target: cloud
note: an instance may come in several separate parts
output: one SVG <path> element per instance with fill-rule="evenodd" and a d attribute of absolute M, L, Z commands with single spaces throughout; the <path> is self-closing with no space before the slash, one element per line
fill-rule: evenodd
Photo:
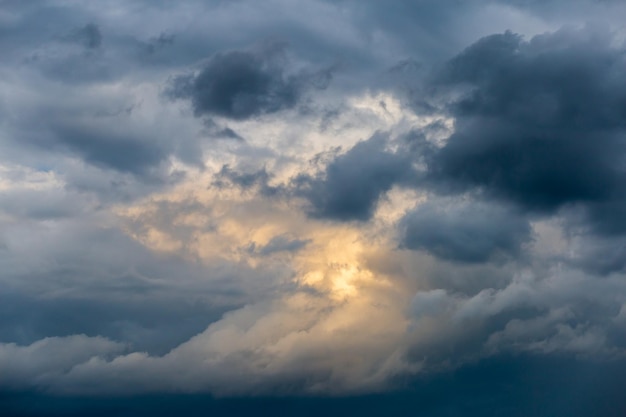
<path fill-rule="evenodd" d="M 31 313 L 31 327 L 22 320 L 25 331 L 42 333 L 86 328 L 128 347 L 118 355 L 81 355 L 71 364 L 49 362 L 50 371 L 23 379 L 43 383 L 29 386 L 67 395 L 135 395 L 159 392 L 210 393 L 216 395 L 334 395 L 380 391 L 395 387 L 395 382 L 418 375 L 431 379 L 435 373 L 498 355 L 516 353 L 573 354 L 594 358 L 619 358 L 626 342 L 618 333 L 626 288 L 619 274 L 600 281 L 569 264 L 543 266 L 540 259 L 520 270 L 514 263 L 489 262 L 501 238 L 497 231 L 485 235 L 494 239 L 482 247 L 488 260 L 483 263 L 443 262 L 419 252 L 398 249 L 385 233 L 391 234 L 385 222 L 337 223 L 308 217 L 281 201 L 251 193 L 229 192 L 228 188 L 208 189 L 196 178 L 159 197 L 128 207 L 126 231 L 134 240 L 118 232 L 61 228 L 57 223 L 55 235 L 37 232 L 37 245 L 16 233 L 5 235 L 13 287 L 25 291 L 18 277 L 29 276 L 28 282 L 40 295 L 2 306 L 8 318 L 26 315 L 18 312 L 38 303 L 51 320 L 81 311 L 81 319 L 66 320 L 62 330 Z M 460 222 L 459 233 L 486 219 L 510 221 L 508 210 L 479 203 L 445 207 L 436 199 L 425 203 L 447 208 L 438 215 Z M 45 267 L 46 276 L 38 278 L 37 266 L 22 263 L 27 247 L 43 263 L 56 260 L 60 272 Z M 66 295 L 41 297 L 59 287 L 52 278 L 73 290 Z M 527 224 L 518 230 L 504 228 L 505 243 L 516 233 L 528 237 Z M 209 266 L 192 268 L 187 259 L 198 259 Z M 230 311 L 218 319 L 219 310 L 210 311 L 221 303 Z M 17 344 L 12 354 L 33 344 L 32 340 Z M 98 288 L 96 300 L 90 299 L 94 285 Z M 259 242 L 251 253 L 248 241 Z M 20 369 L 10 371 L 17 376 L 24 373 Z M 78 294 L 88 308 L 75 299 Z M 108 313 L 103 304 L 117 311 Z M 516 256 L 515 247 L 506 256 Z M 500 273 L 498 280 L 487 275 Z M 167 331 L 170 337 L 157 337 Z"/>
<path fill-rule="evenodd" d="M 244 190 L 248 190 L 255 186 L 259 187 L 260 193 L 263 195 L 275 195 L 283 191 L 281 188 L 272 186 L 269 183 L 271 176 L 265 168 L 252 172 L 240 172 L 232 170 L 228 165 L 224 165 L 220 171 L 216 175 L 216 179 L 214 183 L 217 187 L 222 187 L 226 186 L 226 182 L 228 182 L 239 187 Z"/>
<path fill-rule="evenodd" d="M 75 41 L 83 44 L 85 48 L 91 49 L 95 49 L 100 47 L 102 43 L 102 35 L 98 26 L 94 23 L 90 23 L 80 28 L 75 30 L 70 34 L 66 36 L 66 40 Z"/>
<path fill-rule="evenodd" d="M 218 132 L 218 136 L 220 137 L 237 140 L 238 141 L 245 141 L 244 139 L 233 130 L 229 128 L 224 128 Z"/>
<path fill-rule="evenodd" d="M 442 259 L 469 263 L 482 262 L 510 257 L 517 258 L 522 250 L 522 245 L 530 239 L 530 227 L 527 221 L 515 213 L 493 205 L 456 202 L 447 207 L 439 202 L 429 202 L 420 205 L 403 218 L 401 224 L 401 245 L 409 249 L 426 251 Z"/>
<path fill-rule="evenodd" d="M 621 112 L 626 99 L 626 91 L 620 81 L 620 74 L 625 64 L 622 51 L 611 44 L 611 36 L 604 31 L 587 28 L 580 30 L 564 30 L 523 41 L 519 35 L 508 33 L 483 38 L 450 61 L 438 77 L 440 85 L 450 88 L 462 88 L 460 97 L 450 102 L 449 107 L 456 120 L 455 132 L 429 162 L 429 174 L 435 188 L 457 192 L 476 190 L 487 196 L 508 200 L 532 211 L 553 213 L 564 205 L 583 204 L 597 221 L 595 206 L 620 207 L 624 198 L 620 185 L 625 179 L 619 162 L 623 154 L 622 136 L 625 128 Z M 606 218 L 612 227 L 619 228 L 621 222 Z"/>
<path fill-rule="evenodd" d="M 417 383 L 424 402 L 401 414 L 453 414 L 461 408 L 428 407 L 433 387 L 476 367 L 459 389 L 455 404 L 475 406 L 467 412 L 483 415 L 490 377 L 499 366 L 523 368 L 529 362 L 622 364 L 626 347 L 624 264 L 624 151 L 626 90 L 621 5 L 583 1 L 565 2 L 472 1 L 408 2 L 386 5 L 373 1 L 285 0 L 175 3 L 139 0 L 135 8 L 113 2 L 68 2 L 54 6 L 35 0 L 1 2 L 0 14 L 0 290 L 0 405 L 17 390 L 25 398 L 39 391 L 58 399 L 80 394 L 86 402 L 106 394 L 151 400 L 149 395 L 254 396 L 305 396 L 313 402 L 328 397 L 390 391 Z M 499 384 L 515 395 L 531 392 L 547 367 L 536 366 L 519 385 Z M 567 365 L 552 382 L 556 398 L 571 398 L 559 382 L 570 377 Z M 606 28 L 576 25 L 596 16 L 607 20 Z M 529 415 L 503 403 L 487 411 Z M 621 393 L 608 390 L 606 405 Z"/>
<path fill-rule="evenodd" d="M 419 373 L 425 376 L 489 357 L 514 353 L 561 354 L 573 353 L 582 357 L 619 360 L 625 344 L 612 336 L 618 329 L 622 305 L 617 296 L 607 305 L 607 295 L 626 290 L 619 278 L 606 281 L 600 285 L 580 274 L 567 272 L 545 278 L 534 276 L 519 276 L 501 290 L 487 289 L 469 297 L 440 290 L 417 292 L 411 303 L 411 322 L 404 322 L 404 301 L 399 305 L 401 290 L 389 292 L 365 290 L 367 284 L 351 297 L 332 300 L 319 293 L 298 290 L 267 302 L 252 304 L 226 315 L 202 332 L 163 355 L 149 355 L 140 351 L 128 352 L 117 355 L 88 351 L 83 355 L 76 355 L 69 364 L 63 361 L 46 361 L 47 368 L 23 379 L 29 383 L 39 381 L 50 392 L 69 394 L 136 394 L 150 392 L 208 392 L 219 395 L 254 394 L 258 395 L 355 393 L 383 390 L 397 377 Z M 29 372 L 23 362 L 16 361 L 11 369 L 11 381 Z M 2 345 L 13 356 L 32 350 L 32 346 Z M 72 345 L 70 339 L 60 339 L 58 345 Z M 369 332 L 361 332 L 365 325 Z"/>
<path fill-rule="evenodd" d="M 559 415 L 582 417 L 599 412 L 606 417 L 622 417 L 626 407 L 619 390 L 626 382 L 624 376 L 624 362 L 585 362 L 573 358 L 515 355 L 497 357 L 464 366 L 452 375 L 442 374 L 433 378 L 416 380 L 399 391 L 373 395 L 338 397 L 259 397 L 216 398 L 205 395 L 158 395 L 158 401 L 154 401 L 150 395 L 137 398 L 100 396 L 90 398 L 71 396 L 56 397 L 48 394 L 16 393 L 0 398 L 5 414 L 12 416 L 53 415 L 103 415 L 130 414 L 138 416 L 166 416 L 183 413 L 189 416 L 236 414 L 243 415 L 297 415 L 311 417 L 322 414 L 334 417 L 355 413 L 364 416 L 377 416 L 382 413 L 391 417 L 407 416 L 418 409 L 429 416 L 438 417 L 456 415 L 481 416 L 486 409 L 517 417 L 529 415 L 540 417 Z M 512 387 L 530 387 L 527 389 L 512 389 Z"/>
<path fill-rule="evenodd" d="M 571 237 L 574 242 L 573 249 L 569 255 L 565 259 L 574 265 L 592 274 L 605 275 L 624 272 L 626 265 L 626 258 L 624 251 L 626 243 L 626 239 L 622 236 L 597 236 L 580 235 Z"/>
<path fill-rule="evenodd" d="M 66 372 L 76 364 L 94 357 L 111 357 L 123 351 L 124 346 L 101 337 L 90 338 L 83 335 L 76 335 L 63 338 L 45 338 L 26 346 L 20 346 L 13 344 L 0 343 L 0 368 L 4 370 L 0 385 L 4 388 L 19 389 L 25 387 L 30 387 L 34 384 L 45 384 L 46 380 L 53 379 Z"/>
<path fill-rule="evenodd" d="M 310 242 L 309 240 L 291 239 L 290 240 L 288 236 L 280 235 L 272 238 L 269 242 L 258 249 L 259 255 L 263 256 L 281 252 L 295 252 L 301 249 L 305 246 Z"/>
<path fill-rule="evenodd" d="M 131 220 L 125 228 L 94 196 L 65 189 L 50 175 L 26 173 L 21 186 L 17 187 L 19 176 L 14 174 L 13 190 L 0 191 L 0 201 L 6 202 L 0 211 L 0 262 L 3 266 L 0 282 L 3 296 L 0 324 L 1 341 L 27 345 L 46 337 L 63 337 L 75 334 L 85 334 L 91 337 L 99 336 L 122 342 L 131 348 L 161 355 L 201 331 L 227 311 L 245 305 L 252 293 L 255 299 L 278 282 L 285 273 L 284 267 L 253 266 L 223 259 L 216 259 L 207 264 L 184 258 L 174 237 L 168 242 L 157 231 L 134 226 Z M 204 210 L 204 206 L 195 207 L 188 202 L 168 207 L 164 205 L 159 217 L 146 213 L 143 221 L 171 223 L 171 216 L 184 216 L 192 210 Z M 187 243 L 194 235 L 180 224 L 174 231 L 177 237 Z M 130 233 L 151 239 L 160 245 L 153 251 L 137 241 Z"/>
<path fill-rule="evenodd" d="M 56 138 L 60 146 L 64 146 L 81 156 L 85 160 L 98 166 L 114 169 L 123 172 L 127 172 L 135 174 L 148 174 L 149 168 L 158 167 L 167 157 L 167 151 L 159 148 L 155 143 L 151 143 L 141 138 L 135 138 L 121 134 L 110 129 L 99 132 L 96 126 L 61 126 L 56 127 Z"/>
<path fill-rule="evenodd" d="M 304 86 L 303 79 L 296 74 L 288 74 L 287 63 L 281 46 L 274 45 L 255 51 L 233 51 L 216 54 L 208 60 L 199 73 L 192 75 L 177 76 L 173 80 L 168 93 L 172 98 L 190 99 L 196 116 L 213 115 L 238 120 L 276 112 L 294 107 L 299 100 Z"/>
<path fill-rule="evenodd" d="M 296 194 L 306 198 L 310 204 L 309 213 L 313 217 L 344 221 L 356 220 L 365 221 L 372 217 L 377 203 L 383 194 L 391 189 L 394 184 L 401 182 L 408 182 L 411 178 L 412 172 L 412 161 L 409 154 L 387 150 L 387 138 L 382 134 L 377 134 L 366 140 L 358 143 L 345 153 L 334 158 L 318 176 L 302 175 L 294 179 Z"/>

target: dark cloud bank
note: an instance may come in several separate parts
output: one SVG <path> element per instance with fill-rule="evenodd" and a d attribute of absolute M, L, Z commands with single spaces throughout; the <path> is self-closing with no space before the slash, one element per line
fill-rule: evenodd
<path fill-rule="evenodd" d="M 622 74 L 626 63 L 621 49 L 611 47 L 609 34 L 590 30 L 579 31 L 563 30 L 553 34 L 538 36 L 527 42 L 512 33 L 490 36 L 479 41 L 451 61 L 438 81 L 444 85 L 469 86 L 469 91 L 450 106 L 457 121 L 456 131 L 429 165 L 430 176 L 440 188 L 467 190 L 478 189 L 487 196 L 510 200 L 531 211 L 552 212 L 568 204 L 582 203 L 594 213 L 598 206 L 621 204 L 623 197 L 620 185 L 624 183 L 623 170 L 620 163 L 624 154 L 624 139 L 626 95 Z M 619 228 L 619 224 L 610 224 L 609 229 Z"/>
<path fill-rule="evenodd" d="M 309 200 L 311 216 L 339 220 L 369 220 L 378 202 L 392 186 L 415 188 L 442 196 L 469 195 L 471 199 L 484 202 L 483 208 L 454 208 L 455 213 L 433 206 L 419 208 L 405 218 L 402 244 L 407 248 L 427 250 L 442 258 L 468 262 L 485 261 L 496 251 L 517 255 L 522 243 L 530 238 L 527 219 L 548 218 L 565 209 L 579 213 L 568 218 L 570 228 L 608 237 L 621 235 L 625 232 L 622 213 L 626 204 L 624 159 L 626 155 L 626 87 L 623 76 L 626 65 L 623 49 L 614 46 L 612 35 L 605 30 L 588 28 L 580 30 L 566 29 L 525 40 L 512 32 L 492 35 L 479 40 L 442 66 L 428 81 L 432 102 L 444 102 L 442 110 L 455 118 L 455 131 L 441 147 L 424 141 L 419 132 L 412 137 L 399 139 L 396 151 L 389 151 L 390 140 L 377 136 L 362 142 L 333 160 L 317 178 L 306 176 L 295 179 L 296 192 Z"/>
<path fill-rule="evenodd" d="M 626 363 L 611 364 L 580 361 L 569 358 L 513 357 L 505 356 L 485 360 L 479 363 L 466 366 L 454 372 L 416 380 L 407 388 L 395 393 L 337 398 L 293 397 L 280 398 L 275 397 L 216 399 L 203 395 L 171 395 L 105 398 L 59 397 L 29 393 L 13 392 L 0 395 L 0 404 L 6 417 L 31 416 L 82 416 L 86 414 L 97 416 L 173 416 L 182 414 L 190 416 L 219 415 L 248 416 L 316 416 L 320 415 L 337 416 L 356 414 L 367 416 L 394 416 L 419 415 L 436 417 L 459 416 L 477 417 L 481 416 L 545 417 L 559 415 L 578 417 L 593 415 L 620 417 L 626 412 L 626 402 L 621 394 L 621 388 L 625 382 Z"/>

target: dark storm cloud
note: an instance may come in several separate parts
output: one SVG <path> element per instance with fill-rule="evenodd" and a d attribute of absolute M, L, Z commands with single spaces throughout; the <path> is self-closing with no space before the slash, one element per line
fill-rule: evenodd
<path fill-rule="evenodd" d="M 441 191 L 451 192 L 478 190 L 489 196 L 510 200 L 527 209 L 540 212 L 553 212 L 564 205 L 580 203 L 592 208 L 599 204 L 620 205 L 625 195 L 622 189 L 626 179 L 622 166 L 626 150 L 626 84 L 623 79 L 626 66 L 624 50 L 611 46 L 612 38 L 608 33 L 587 28 L 583 30 L 565 30 L 535 37 L 529 41 L 509 32 L 484 38 L 468 48 L 448 63 L 438 78 L 439 85 L 462 90 L 461 97 L 450 103 L 450 109 L 456 120 L 456 131 L 429 162 L 429 177 Z"/>
<path fill-rule="evenodd" d="M 471 263 L 502 259 L 510 256 L 517 257 L 520 253 L 522 244 L 530 239 L 530 227 L 527 221 L 515 213 L 492 205 L 472 203 L 468 204 L 459 203 L 446 207 L 441 203 L 432 203 L 428 202 L 408 213 L 401 222 L 401 245 L 409 249 L 424 250 L 440 258 L 455 261 Z"/>
<path fill-rule="evenodd" d="M 294 107 L 302 94 L 303 80 L 295 75 L 287 73 L 286 63 L 281 46 L 273 46 L 260 51 L 231 51 L 214 55 L 198 74 L 174 77 L 169 93 L 173 98 L 190 98 L 196 116 L 215 115 L 235 119 L 244 119 Z"/>
<path fill-rule="evenodd" d="M 407 215 L 400 225 L 401 243 L 406 248 L 426 251 L 440 258 L 465 263 L 474 263 L 520 258 L 525 244 L 531 243 L 531 229 L 526 216 L 535 219 L 556 214 L 565 208 L 574 208 L 579 214 L 566 217 L 566 224 L 583 234 L 592 232 L 607 236 L 608 242 L 626 231 L 626 202 L 624 161 L 626 156 L 626 55 L 611 34 L 601 29 L 586 27 L 580 30 L 565 29 L 524 40 L 521 36 L 508 32 L 483 38 L 447 62 L 422 91 L 431 94 L 429 112 L 447 97 L 444 108 L 455 120 L 454 132 L 438 148 L 423 141 L 406 142 L 394 153 L 387 149 L 394 141 L 378 137 L 362 142 L 344 154 L 335 157 L 318 177 L 302 175 L 294 181 L 298 194 L 310 202 L 309 214 L 314 217 L 345 221 L 370 219 L 379 199 L 394 185 L 430 190 L 443 195 L 468 194 L 483 203 L 473 203 L 455 208 L 443 208 L 436 202 L 428 204 Z M 589 242 L 570 262 L 590 273 L 603 275 L 623 271 L 624 259 L 612 243 Z M 423 172 L 417 175 L 418 156 L 424 159 Z M 518 208 L 512 211 L 499 206 L 512 204 Z"/>
<path fill-rule="evenodd" d="M 323 173 L 315 177 L 307 175 L 301 175 L 294 180 L 296 194 L 306 198 L 310 204 L 309 214 L 314 217 L 345 221 L 355 220 L 366 221 L 371 217 L 382 194 L 390 190 L 394 184 L 411 180 L 412 171 L 412 161 L 410 153 L 400 151 L 396 152 L 386 149 L 389 143 L 386 136 L 377 134 L 367 140 L 359 142 L 346 153 L 338 156 L 328 164 Z"/>

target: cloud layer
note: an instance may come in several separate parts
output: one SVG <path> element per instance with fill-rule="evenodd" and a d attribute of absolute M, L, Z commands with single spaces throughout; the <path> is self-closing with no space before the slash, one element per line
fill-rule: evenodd
<path fill-rule="evenodd" d="M 113 1 L 94 4 L 4 1 L 0 6 L 0 41 L 4 54 L 0 72 L 0 393 L 93 396 L 207 394 L 218 396 L 335 396 L 387 392 L 436 381 L 458 370 L 486 367 L 499 360 L 623 364 L 626 345 L 625 213 L 626 108 L 624 6 L 617 2 L 543 2 L 481 1 L 404 2 L 383 7 L 377 2 L 275 1 L 263 2 L 138 2 L 133 7 Z"/>

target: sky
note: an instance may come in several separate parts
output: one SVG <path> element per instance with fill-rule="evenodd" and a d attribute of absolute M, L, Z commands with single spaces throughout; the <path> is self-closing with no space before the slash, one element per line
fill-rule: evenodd
<path fill-rule="evenodd" d="M 626 412 L 626 267 L 626 3 L 619 0 L 297 0 L 190 0 L 0 1 L 0 394 L 2 416 L 330 415 L 504 416 L 624 416 Z"/>

